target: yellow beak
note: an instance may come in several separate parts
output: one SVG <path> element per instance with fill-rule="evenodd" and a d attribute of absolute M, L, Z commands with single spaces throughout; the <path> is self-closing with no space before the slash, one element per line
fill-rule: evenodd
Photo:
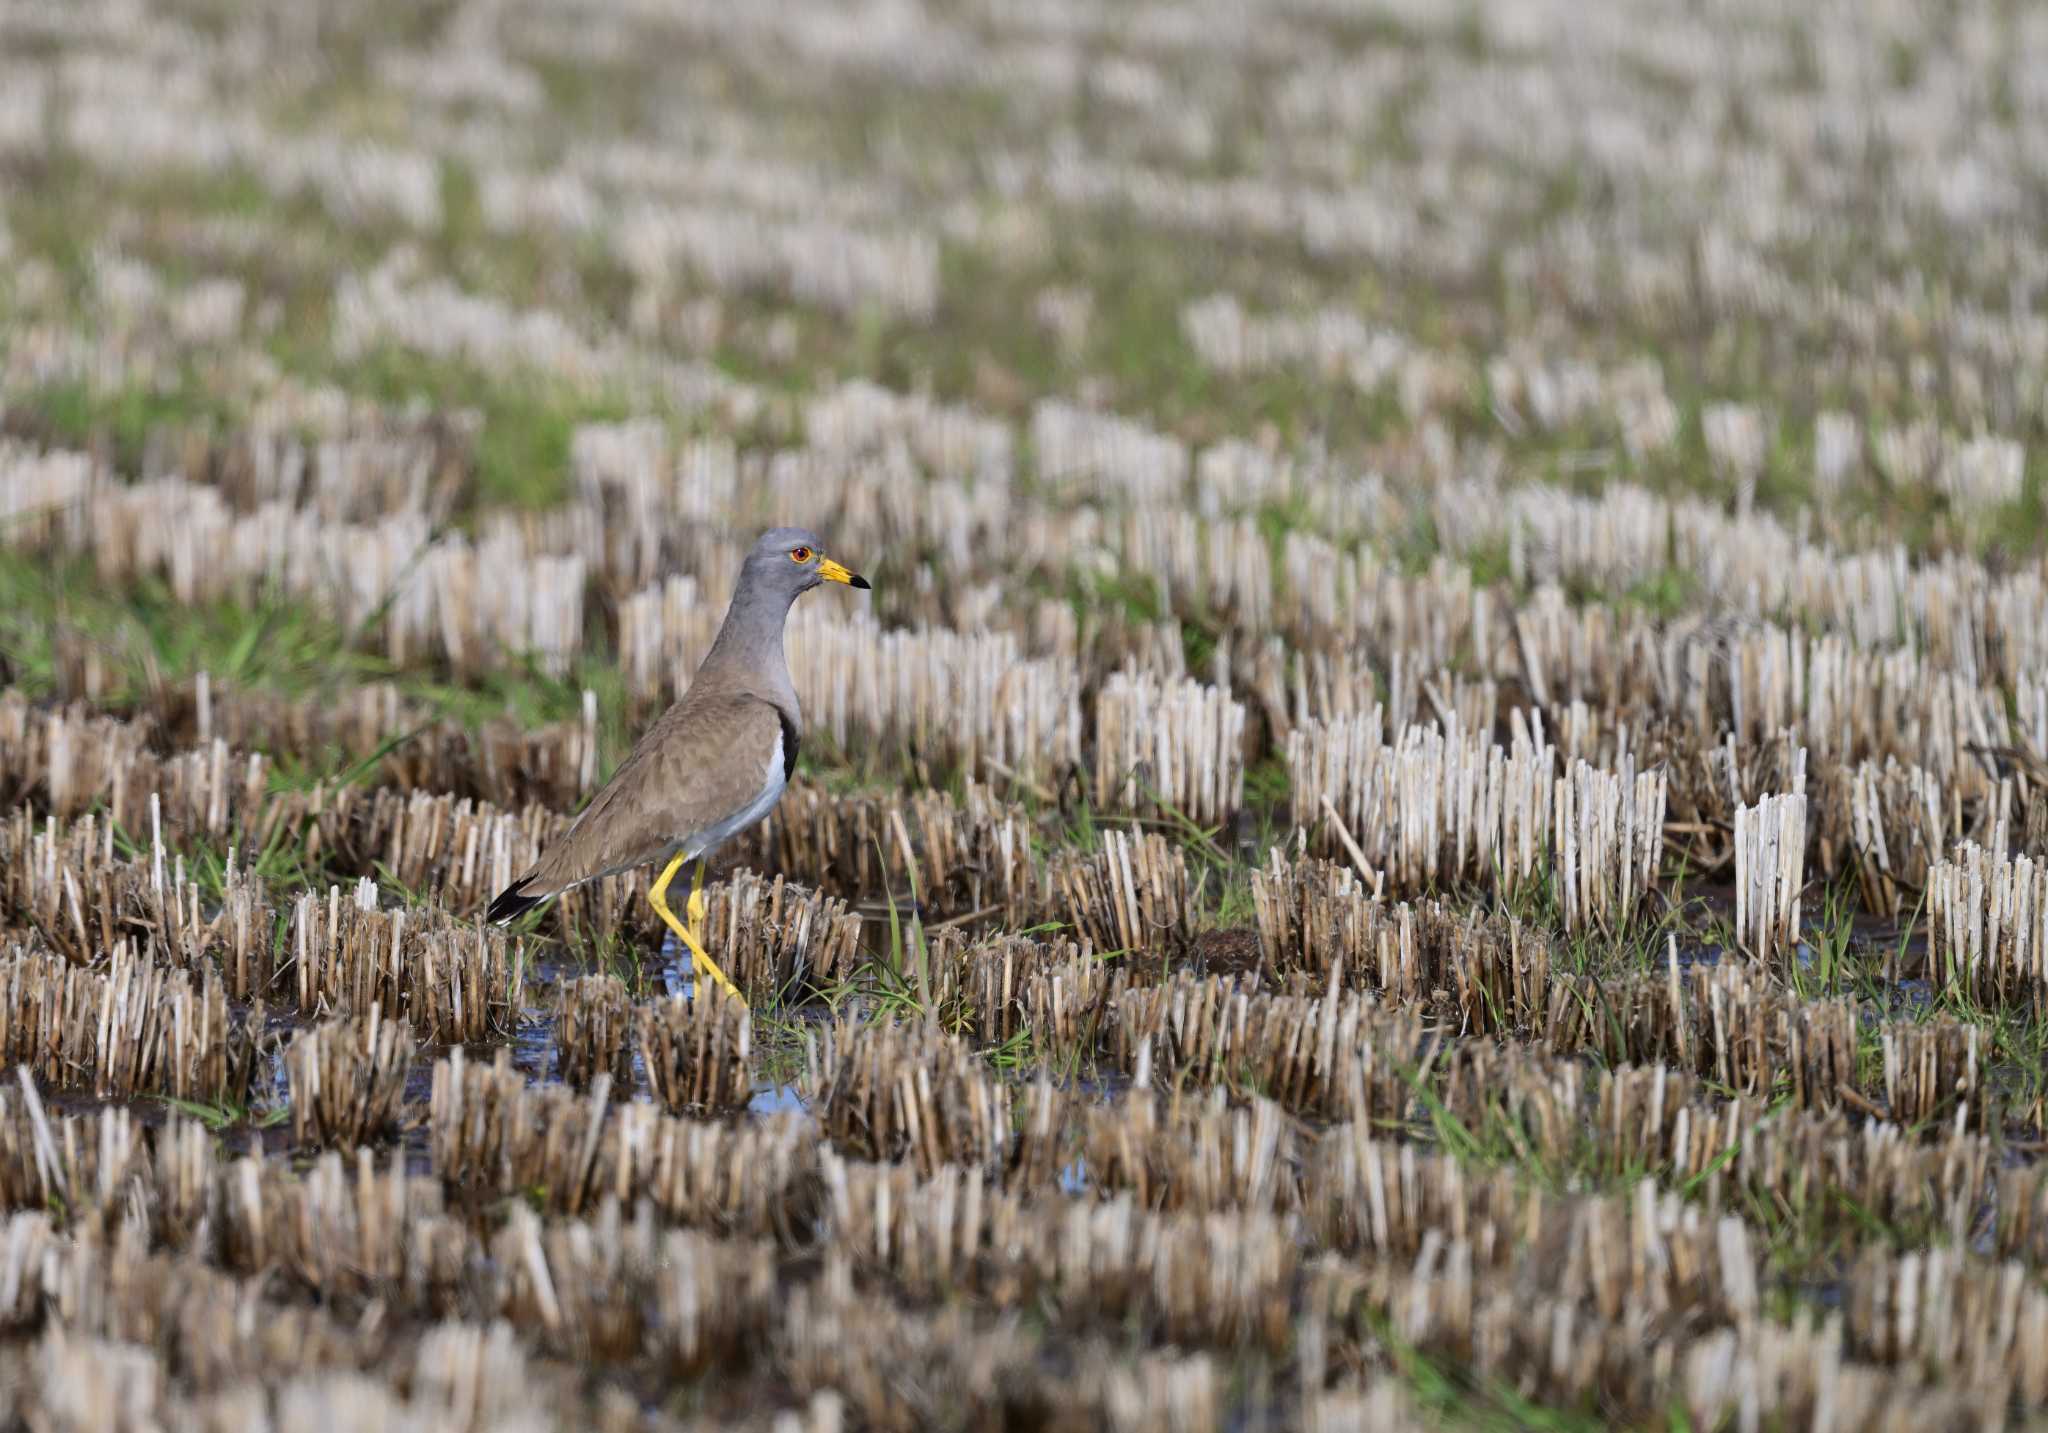
<path fill-rule="evenodd" d="M 823 580 L 841 583 L 860 590 L 867 590 L 871 587 L 867 580 L 829 557 L 820 557 L 818 571 Z"/>

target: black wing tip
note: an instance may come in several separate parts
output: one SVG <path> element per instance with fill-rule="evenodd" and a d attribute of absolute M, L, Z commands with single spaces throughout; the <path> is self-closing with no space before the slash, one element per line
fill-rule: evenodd
<path fill-rule="evenodd" d="M 523 880 L 507 888 L 495 897 L 488 909 L 486 919 L 492 923 L 503 923 L 514 919 L 541 903 L 542 897 L 525 895 L 524 891 L 527 881 Z"/>

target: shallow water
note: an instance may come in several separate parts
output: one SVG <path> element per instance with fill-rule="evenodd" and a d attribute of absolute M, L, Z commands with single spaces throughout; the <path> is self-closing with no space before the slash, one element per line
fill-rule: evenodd
<path fill-rule="evenodd" d="M 748 1113 L 760 1115 L 787 1113 L 809 1114 L 809 1104 L 794 1085 L 762 1081 L 758 1081 L 747 1106 Z"/>
<path fill-rule="evenodd" d="M 524 1010 L 512 1038 L 512 1065 L 535 1082 L 546 1082 L 554 1077 L 554 1061 L 553 1020 L 549 1014 L 532 1008 Z"/>

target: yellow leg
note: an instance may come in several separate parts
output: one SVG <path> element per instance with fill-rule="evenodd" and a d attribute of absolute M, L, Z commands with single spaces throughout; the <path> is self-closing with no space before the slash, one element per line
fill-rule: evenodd
<path fill-rule="evenodd" d="M 693 969 L 708 976 L 731 997 L 745 1005 L 745 999 L 720 968 L 711 960 L 694 932 L 678 921 L 665 900 L 667 887 L 686 857 L 678 855 L 661 874 L 649 891 L 648 898 L 650 904 L 668 927 L 682 940 L 692 955 Z M 702 866 L 700 861 L 688 909 L 694 925 L 702 923 L 703 903 L 701 894 Z"/>
<path fill-rule="evenodd" d="M 695 863 L 691 893 L 686 908 L 686 912 L 689 929 L 701 942 L 701 933 L 706 912 L 703 891 L 707 861 L 701 858 Z"/>

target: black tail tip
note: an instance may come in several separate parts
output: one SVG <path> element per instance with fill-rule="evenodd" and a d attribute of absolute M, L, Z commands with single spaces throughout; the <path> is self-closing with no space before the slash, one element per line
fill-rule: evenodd
<path fill-rule="evenodd" d="M 523 894 L 527 882 L 523 880 L 507 888 L 495 897 L 488 909 L 486 919 L 492 923 L 503 923 L 516 918 L 539 904 L 542 898 Z"/>

